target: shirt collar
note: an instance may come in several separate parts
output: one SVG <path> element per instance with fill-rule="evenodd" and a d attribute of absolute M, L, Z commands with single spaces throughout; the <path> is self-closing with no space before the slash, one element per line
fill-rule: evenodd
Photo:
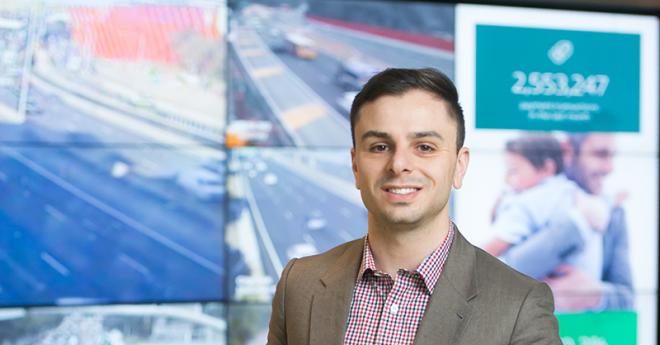
<path fill-rule="evenodd" d="M 441 274 L 450 249 L 453 242 L 455 230 L 453 222 L 450 222 L 449 229 L 446 237 L 440 246 L 435 249 L 432 253 L 428 255 L 414 271 L 420 275 L 429 293 L 432 294 L 436 283 Z M 366 271 L 378 273 L 372 252 L 368 241 L 368 237 L 365 235 L 362 263 L 356 279 L 362 280 Z"/>

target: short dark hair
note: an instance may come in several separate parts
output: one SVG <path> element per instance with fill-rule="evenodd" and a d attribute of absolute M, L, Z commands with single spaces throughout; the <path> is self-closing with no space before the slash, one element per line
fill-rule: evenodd
<path fill-rule="evenodd" d="M 544 167 L 546 160 L 550 160 L 554 162 L 556 168 L 555 175 L 564 172 L 563 150 L 560 143 L 556 138 L 551 135 L 543 134 L 529 134 L 506 142 L 506 152 L 517 154 L 521 155 L 531 163 L 536 169 L 540 169 Z"/>
<path fill-rule="evenodd" d="M 568 135 L 568 142 L 570 143 L 572 150 L 573 156 L 578 156 L 582 150 L 582 146 L 584 142 L 591 134 L 592 133 L 572 133 Z"/>
<path fill-rule="evenodd" d="M 351 132 L 353 147 L 355 147 L 355 127 L 359 118 L 359 113 L 362 107 L 367 103 L 374 101 L 382 96 L 395 95 L 401 95 L 412 90 L 422 90 L 430 93 L 447 103 L 449 110 L 450 117 L 456 121 L 457 127 L 457 151 L 463 147 L 465 135 L 465 125 L 463 112 L 458 100 L 458 93 L 451 79 L 437 69 L 431 68 L 414 69 L 394 68 L 388 68 L 373 76 L 356 96 L 352 104 L 350 115 L 351 125 Z"/>

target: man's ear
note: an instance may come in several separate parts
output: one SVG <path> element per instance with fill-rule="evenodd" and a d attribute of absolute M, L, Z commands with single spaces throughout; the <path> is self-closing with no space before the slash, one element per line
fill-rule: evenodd
<path fill-rule="evenodd" d="M 355 185 L 358 190 L 360 189 L 359 184 L 358 172 L 357 168 L 356 159 L 356 153 L 355 148 L 352 148 L 350 152 L 351 154 L 351 161 L 352 169 L 354 176 L 355 181 Z"/>
<path fill-rule="evenodd" d="M 552 176 L 557 174 L 557 165 L 554 160 L 550 159 L 551 158 L 546 158 L 545 160 L 542 168 L 544 173 L 548 175 L 548 176 Z"/>
<path fill-rule="evenodd" d="M 469 162 L 470 154 L 469 148 L 463 146 L 459 151 L 457 157 L 455 169 L 453 179 L 453 186 L 455 189 L 459 189 L 462 187 L 463 179 L 466 173 L 468 166 Z"/>

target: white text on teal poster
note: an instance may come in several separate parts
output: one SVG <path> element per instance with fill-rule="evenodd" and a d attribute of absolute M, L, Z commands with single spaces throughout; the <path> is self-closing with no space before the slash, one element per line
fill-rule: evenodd
<path fill-rule="evenodd" d="M 476 36 L 476 128 L 495 129 L 544 130 L 622 132 L 638 132 L 640 127 L 640 35 L 630 34 L 484 25 L 477 25 Z"/>

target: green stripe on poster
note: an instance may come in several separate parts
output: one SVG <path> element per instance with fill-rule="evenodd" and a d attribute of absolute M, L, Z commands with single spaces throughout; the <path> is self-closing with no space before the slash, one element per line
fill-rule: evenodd
<path fill-rule="evenodd" d="M 558 314 L 557 317 L 559 322 L 560 334 L 563 345 L 636 345 L 637 341 L 637 316 L 636 312 L 622 311 L 614 312 L 587 313 L 565 314 Z"/>

